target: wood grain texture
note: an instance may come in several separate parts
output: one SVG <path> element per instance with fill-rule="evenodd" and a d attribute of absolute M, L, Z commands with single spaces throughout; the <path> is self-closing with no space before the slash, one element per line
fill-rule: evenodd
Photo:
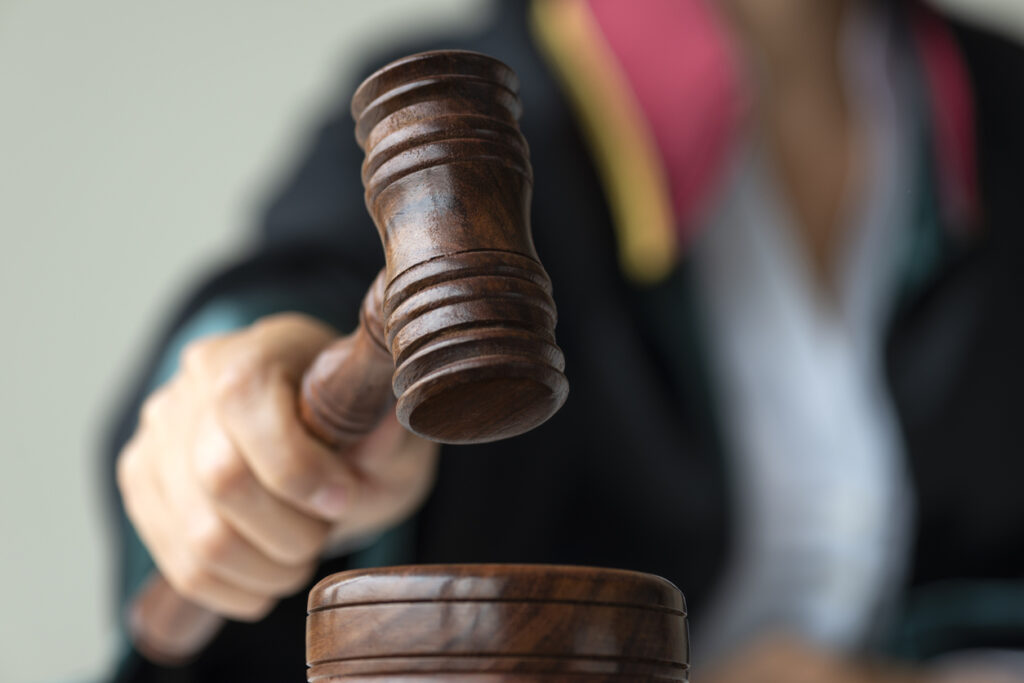
<path fill-rule="evenodd" d="M 340 451 L 356 443 L 376 427 L 393 403 L 391 381 L 394 365 L 383 339 L 382 305 L 384 286 L 384 271 L 380 271 L 365 296 L 360 312 L 359 324 L 355 332 L 339 339 L 321 352 L 304 374 L 300 396 L 300 415 L 307 428 L 325 443 Z"/>
<path fill-rule="evenodd" d="M 564 677 L 594 681 L 660 680 L 686 681 L 689 658 L 685 604 L 679 590 L 663 579 L 641 573 L 581 567 L 522 565 L 452 565 L 399 567 L 338 573 L 320 582 L 310 593 L 307 623 L 307 657 L 310 681 L 405 680 L 455 680 L 534 681 Z"/>
<path fill-rule="evenodd" d="M 330 607 L 391 602 L 496 600 L 541 601 L 557 598 L 564 601 L 654 608 L 686 614 L 685 600 L 676 586 L 663 578 L 635 571 L 575 566 L 539 565 L 463 564 L 459 565 L 429 565 L 388 567 L 351 571 L 325 578 L 310 590 L 308 609 L 313 612 Z"/>
<path fill-rule="evenodd" d="M 367 206 L 379 230 L 386 254 L 387 283 L 383 302 L 385 339 L 397 365 L 393 379 L 399 419 L 411 430 L 433 440 L 449 443 L 473 443 L 509 437 L 535 428 L 560 408 L 568 392 L 562 353 L 555 343 L 554 328 L 557 317 L 549 278 L 539 262 L 531 238 L 529 220 L 532 180 L 528 147 L 516 124 L 521 111 L 516 75 L 505 64 L 484 55 L 459 50 L 417 54 L 389 64 L 370 76 L 355 93 L 352 104 L 357 140 L 366 152 L 362 175 Z"/>
<path fill-rule="evenodd" d="M 351 101 L 358 142 L 367 153 L 362 172 L 367 206 L 380 233 L 387 265 L 365 295 L 357 330 L 329 346 L 313 363 L 303 379 L 299 414 L 312 433 L 341 452 L 373 429 L 397 397 L 396 414 L 408 429 L 432 440 L 449 443 L 477 443 L 515 436 L 540 425 L 561 407 L 568 393 L 563 354 L 554 341 L 556 311 L 549 279 L 534 251 L 529 224 L 532 176 L 527 145 L 516 124 L 521 112 L 516 74 L 500 61 L 474 52 L 444 51 L 409 56 L 381 68 L 360 86 Z M 136 598 L 128 619 L 136 646 L 154 660 L 170 663 L 185 661 L 205 646 L 221 624 L 218 618 L 181 597 L 157 574 Z"/>

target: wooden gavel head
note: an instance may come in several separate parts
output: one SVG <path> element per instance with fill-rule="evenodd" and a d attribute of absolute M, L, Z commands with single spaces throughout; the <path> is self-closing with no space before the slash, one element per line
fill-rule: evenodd
<path fill-rule="evenodd" d="M 527 145 L 516 124 L 521 111 L 514 71 L 486 55 L 462 51 L 437 51 L 405 57 L 374 72 L 357 90 L 352 101 L 357 140 L 366 153 L 362 171 L 366 203 L 379 231 L 386 254 L 381 339 L 395 360 L 393 384 L 399 420 L 411 430 L 439 442 L 468 443 L 496 440 L 525 432 L 545 421 L 561 407 L 568 393 L 563 356 L 554 339 L 556 312 L 549 279 L 532 245 L 529 221 L 532 178 Z"/>

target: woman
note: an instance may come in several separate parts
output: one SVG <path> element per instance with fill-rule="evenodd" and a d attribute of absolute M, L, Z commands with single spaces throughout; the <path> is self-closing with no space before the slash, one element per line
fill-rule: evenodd
<path fill-rule="evenodd" d="M 351 328 L 361 295 L 381 262 L 380 247 L 362 207 L 358 151 L 345 114 L 328 121 L 290 182 L 266 211 L 258 249 L 199 290 L 176 318 L 112 437 L 122 501 L 142 545 L 124 519 L 125 601 L 150 569 L 149 555 L 179 592 L 235 620 L 191 665 L 167 669 L 130 653 L 120 675 L 125 680 L 215 680 L 226 667 L 252 681 L 301 675 L 304 590 L 314 578 L 349 567 L 397 563 L 491 561 L 572 563 L 631 568 L 664 575 L 682 588 L 690 604 L 698 681 L 826 681 L 981 680 L 1024 643 L 1023 504 L 1017 490 L 1024 433 L 1013 402 L 1024 381 L 1023 332 L 1016 297 L 1024 288 L 1024 205 L 1016 185 L 1024 174 L 1024 55 L 1007 41 L 936 15 L 920 4 L 843 0 L 648 0 L 542 0 L 529 7 L 507 2 L 494 27 L 475 39 L 402 49 L 458 46 L 493 54 L 519 72 L 535 175 L 533 225 L 538 252 L 552 277 L 561 316 L 558 333 L 574 391 L 564 409 L 542 428 L 511 441 L 476 447 L 440 448 L 403 431 L 392 416 L 342 461 L 305 433 L 294 414 L 295 387 L 303 369 L 338 329 Z M 962 668 L 948 657 L 982 651 Z"/>

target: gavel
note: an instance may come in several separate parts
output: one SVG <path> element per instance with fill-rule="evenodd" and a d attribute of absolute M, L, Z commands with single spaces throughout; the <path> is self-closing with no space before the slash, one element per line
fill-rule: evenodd
<path fill-rule="evenodd" d="M 365 153 L 362 174 L 367 206 L 382 239 L 387 263 L 364 297 L 358 329 L 324 349 L 306 372 L 301 387 L 300 414 L 308 429 L 344 457 L 344 451 L 372 430 L 393 404 L 400 422 L 413 432 L 435 441 L 453 444 L 480 443 L 515 436 L 542 424 L 562 406 L 568 393 L 563 354 L 555 342 L 556 311 L 548 275 L 538 260 L 528 225 L 533 176 L 526 143 L 517 126 L 521 111 L 516 74 L 499 60 L 467 51 L 437 51 L 410 56 L 385 66 L 362 83 L 351 100 L 357 141 Z M 158 573 L 138 595 L 130 613 L 130 628 L 137 648 L 154 661 L 183 662 L 201 650 L 220 629 L 222 618 L 179 596 Z"/>

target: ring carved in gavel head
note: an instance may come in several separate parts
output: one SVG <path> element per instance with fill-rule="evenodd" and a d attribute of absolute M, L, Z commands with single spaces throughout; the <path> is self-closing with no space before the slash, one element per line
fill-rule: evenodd
<path fill-rule="evenodd" d="M 568 391 L 563 356 L 554 339 L 556 312 L 549 278 L 539 261 L 531 239 L 529 221 L 532 178 L 527 145 L 517 126 L 521 108 L 514 71 L 495 59 L 473 52 L 441 51 L 410 56 L 383 67 L 362 83 L 351 101 L 357 140 L 366 153 L 362 171 L 367 206 L 379 231 L 386 254 L 380 321 L 372 320 L 364 304 L 363 326 L 381 325 L 367 335 L 383 343 L 394 359 L 393 388 L 399 420 L 412 431 L 442 443 L 475 443 L 514 436 L 538 426 L 562 406 Z"/>

